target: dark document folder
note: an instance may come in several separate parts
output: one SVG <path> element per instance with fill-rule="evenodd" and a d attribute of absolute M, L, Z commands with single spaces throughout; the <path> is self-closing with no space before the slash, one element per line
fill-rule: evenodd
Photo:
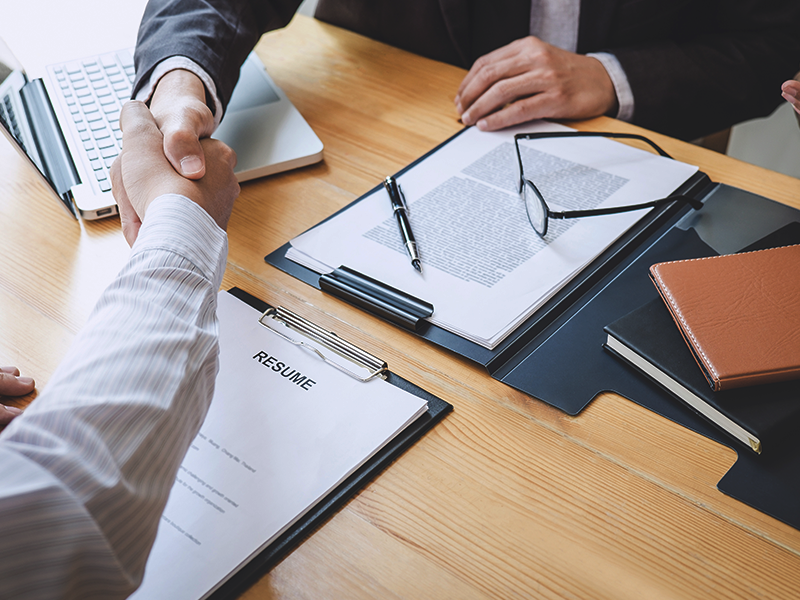
<path fill-rule="evenodd" d="M 490 376 L 574 416 L 605 390 L 615 392 L 708 437 L 730 445 L 729 437 L 658 386 L 640 375 L 603 350 L 606 337 L 603 327 L 659 296 L 649 278 L 649 267 L 655 263 L 738 252 L 742 250 L 800 243 L 800 211 L 734 187 L 713 182 L 700 172 L 674 192 L 699 200 L 705 204 L 699 212 L 676 204 L 651 211 L 522 324 L 492 351 L 424 321 L 409 329 L 427 341 L 482 365 Z M 785 452 L 781 464 L 762 469 L 771 452 L 759 456 L 747 451 L 719 484 L 721 490 L 800 529 L 800 494 L 796 473 L 800 471 L 800 444 L 795 459 Z M 319 274 L 286 258 L 289 242 L 264 258 L 268 263 L 319 289 Z M 380 313 L 359 305 L 375 315 Z"/>
<path fill-rule="evenodd" d="M 426 321 L 425 304 L 421 299 L 405 297 L 403 291 L 390 288 L 343 265 L 329 275 L 322 275 L 287 258 L 286 254 L 292 245 L 288 243 L 264 258 L 267 262 L 317 288 L 321 289 L 385 320 L 415 333 L 429 342 L 451 351 L 483 366 L 491 376 L 572 414 L 579 412 L 595 394 L 577 400 L 558 394 L 541 395 L 530 387 L 530 382 L 520 380 L 512 373 L 536 347 L 546 340 L 565 315 L 583 305 L 594 289 L 616 275 L 646 248 L 672 229 L 678 221 L 692 209 L 684 204 L 677 203 L 651 210 L 629 229 L 494 348 L 490 349 Z M 696 173 L 672 193 L 702 200 L 715 187 L 703 173 Z M 398 173 L 399 176 L 438 151 L 460 135 L 462 131 Z M 381 187 L 380 185 L 338 212 L 346 211 Z M 428 316 L 433 308 L 428 305 Z"/>

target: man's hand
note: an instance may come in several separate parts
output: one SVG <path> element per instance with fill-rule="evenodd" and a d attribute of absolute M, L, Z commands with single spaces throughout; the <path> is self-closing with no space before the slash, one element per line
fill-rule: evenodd
<path fill-rule="evenodd" d="M 34 390 L 35 384 L 33 379 L 29 377 L 21 377 L 20 372 L 17 368 L 13 367 L 0 367 L 0 396 L 20 396 L 28 394 Z M 10 407 L 0 404 L 0 425 L 6 425 L 15 417 L 23 412 L 19 409 L 14 407 Z"/>
<path fill-rule="evenodd" d="M 800 81 L 792 80 L 788 80 L 782 86 L 782 97 L 789 102 L 797 113 L 800 114 Z"/>
<path fill-rule="evenodd" d="M 212 135 L 214 126 L 214 119 L 211 111 L 206 104 L 204 83 L 193 73 L 182 69 L 167 72 L 158 82 L 150 102 L 150 108 L 158 126 L 164 137 L 164 153 L 178 173 L 190 179 L 198 179 L 204 176 L 206 167 L 204 152 L 199 140 Z"/>
<path fill-rule="evenodd" d="M 476 124 L 480 130 L 495 130 L 540 118 L 561 118 L 576 119 L 593 117 L 609 113 L 618 106 L 614 86 L 603 65 L 597 59 L 565 51 L 530 36 L 515 41 L 480 58 L 475 62 L 461 84 L 455 99 L 456 107 L 465 126 Z"/>
<path fill-rule="evenodd" d="M 137 236 L 148 207 L 152 201 L 163 194 L 174 193 L 183 195 L 195 202 L 209 214 L 221 228 L 225 229 L 232 210 L 233 203 L 239 193 L 239 187 L 233 171 L 236 161 L 235 153 L 222 142 L 208 138 L 202 140 L 199 144 L 204 154 L 206 163 L 205 175 L 198 181 L 187 179 L 177 173 L 163 153 L 163 137 L 150 110 L 142 102 L 130 101 L 123 106 L 120 122 L 123 133 L 123 150 L 110 169 L 113 192 L 119 206 L 123 232 L 128 243 L 132 246 Z"/>

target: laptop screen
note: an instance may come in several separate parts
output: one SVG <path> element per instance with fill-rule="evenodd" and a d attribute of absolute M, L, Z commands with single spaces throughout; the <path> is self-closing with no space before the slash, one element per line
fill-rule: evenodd
<path fill-rule="evenodd" d="M 75 216 L 70 189 L 78 178 L 70 161 L 65 161 L 66 148 L 60 132 L 54 137 L 53 130 L 55 119 L 41 80 L 29 81 L 4 43 L 0 39 L 0 129 L 21 154 L 32 164 L 45 182 L 55 193 L 71 214 Z"/>

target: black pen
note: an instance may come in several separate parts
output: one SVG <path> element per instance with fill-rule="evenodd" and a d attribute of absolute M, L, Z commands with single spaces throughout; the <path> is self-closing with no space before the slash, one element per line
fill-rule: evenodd
<path fill-rule="evenodd" d="M 408 210 L 403 193 L 396 181 L 392 176 L 387 176 L 384 181 L 384 186 L 390 198 L 394 214 L 398 223 L 403 243 L 411 259 L 411 263 L 416 270 L 422 273 L 421 263 L 414 235 L 411 229 L 407 214 Z"/>

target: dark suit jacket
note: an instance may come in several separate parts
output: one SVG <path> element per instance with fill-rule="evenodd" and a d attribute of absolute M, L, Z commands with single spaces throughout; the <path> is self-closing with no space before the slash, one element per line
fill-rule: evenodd
<path fill-rule="evenodd" d="M 800 2 L 796 0 L 581 0 L 578 53 L 606 51 L 615 55 L 625 71 L 634 95 L 635 106 L 633 123 L 683 139 L 693 139 L 754 117 L 767 115 L 781 102 L 780 84 L 793 76 L 800 64 Z M 316 17 L 387 43 L 436 59 L 467 68 L 480 56 L 527 34 L 531 0 L 319 0 Z M 186 55 L 205 68 L 216 83 L 222 103 L 226 106 L 238 77 L 238 68 L 263 32 L 287 25 L 301 0 L 150 0 L 140 29 L 136 55 L 137 78 L 135 91 L 160 60 L 173 55 Z"/>

